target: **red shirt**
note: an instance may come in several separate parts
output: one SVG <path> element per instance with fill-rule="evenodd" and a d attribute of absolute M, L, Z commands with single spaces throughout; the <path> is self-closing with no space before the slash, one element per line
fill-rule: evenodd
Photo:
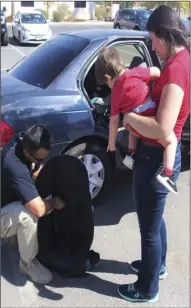
<path fill-rule="evenodd" d="M 174 132 L 178 140 L 180 140 L 183 127 L 186 120 L 190 112 L 190 59 L 190 55 L 189 51 L 185 48 L 177 54 L 172 58 L 168 60 L 166 64 L 161 73 L 160 77 L 155 84 L 152 90 L 151 96 L 154 101 L 158 104 L 160 103 L 161 94 L 163 89 L 165 85 L 172 83 L 178 85 L 184 92 L 184 96 L 182 104 L 178 118 L 174 128 Z"/>
<path fill-rule="evenodd" d="M 147 84 L 150 79 L 150 68 L 136 67 L 137 68 L 130 69 L 126 71 L 119 77 L 114 86 L 112 90 L 111 101 L 111 116 L 118 115 L 116 114 L 129 112 L 138 106 L 140 106 L 144 102 L 148 95 L 150 90 Z"/>

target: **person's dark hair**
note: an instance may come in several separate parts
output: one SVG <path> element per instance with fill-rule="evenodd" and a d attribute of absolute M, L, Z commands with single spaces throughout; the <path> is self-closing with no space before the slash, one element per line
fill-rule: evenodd
<path fill-rule="evenodd" d="M 104 75 L 107 75 L 111 77 L 112 79 L 118 76 L 125 67 L 124 66 L 123 60 L 121 59 L 120 55 L 117 50 L 113 47 L 109 47 L 105 48 L 101 51 L 99 56 L 95 63 L 95 74 L 96 80 L 98 84 L 104 84 L 106 81 Z"/>
<path fill-rule="evenodd" d="M 171 55 L 172 51 L 175 46 L 185 46 L 190 52 L 190 47 L 188 39 L 186 37 L 186 32 L 185 27 L 181 20 L 175 11 L 170 7 L 166 5 L 161 5 L 153 11 L 153 12 L 150 16 L 147 23 L 147 29 L 149 32 L 153 32 L 158 38 L 166 40 L 165 41 L 169 47 L 169 55 Z"/>
<path fill-rule="evenodd" d="M 34 152 L 42 148 L 49 150 L 50 150 L 51 146 L 51 137 L 49 132 L 46 128 L 41 125 L 34 125 L 25 131 L 22 135 L 23 136 L 22 143 L 24 148 Z"/>

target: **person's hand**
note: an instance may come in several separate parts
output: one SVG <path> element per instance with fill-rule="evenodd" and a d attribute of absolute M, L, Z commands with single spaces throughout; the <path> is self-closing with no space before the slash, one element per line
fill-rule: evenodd
<path fill-rule="evenodd" d="M 66 205 L 66 203 L 58 197 L 56 197 L 52 200 L 54 201 L 53 205 L 53 209 L 58 210 L 62 210 Z"/>
<path fill-rule="evenodd" d="M 107 148 L 107 152 L 112 152 L 116 151 L 116 147 L 115 144 L 108 144 Z"/>

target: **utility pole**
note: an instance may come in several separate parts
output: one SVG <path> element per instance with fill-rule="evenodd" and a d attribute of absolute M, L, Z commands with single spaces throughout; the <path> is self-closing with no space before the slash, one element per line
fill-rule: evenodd
<path fill-rule="evenodd" d="M 15 5 L 14 1 L 11 1 L 11 16 L 13 17 L 15 14 Z"/>

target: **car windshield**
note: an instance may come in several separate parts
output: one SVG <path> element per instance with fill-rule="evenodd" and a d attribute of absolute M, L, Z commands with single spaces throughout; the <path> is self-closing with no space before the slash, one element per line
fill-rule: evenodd
<path fill-rule="evenodd" d="M 153 11 L 147 10 L 143 11 L 136 11 L 136 14 L 139 19 L 146 20 L 148 19 L 152 12 Z"/>
<path fill-rule="evenodd" d="M 28 56 L 24 60 L 20 62 L 10 70 L 10 74 L 18 79 L 31 85 L 37 86 L 43 88 L 47 88 L 64 70 L 89 44 L 90 42 L 88 39 L 76 36 L 68 35 L 59 35 L 49 40 L 42 45 L 36 49 Z"/>
<path fill-rule="evenodd" d="M 46 20 L 42 14 L 22 14 L 21 17 L 21 23 L 28 24 L 43 24 L 47 23 Z"/>

